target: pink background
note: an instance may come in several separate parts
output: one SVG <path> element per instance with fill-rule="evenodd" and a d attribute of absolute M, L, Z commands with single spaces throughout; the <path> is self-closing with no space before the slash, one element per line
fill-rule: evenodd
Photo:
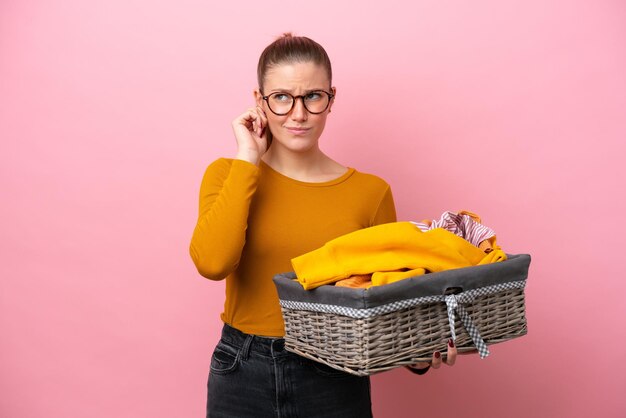
<path fill-rule="evenodd" d="M 370 7 L 361 1 L 263 2 L 151 1 L 0 1 L 0 232 L 0 417 L 202 417 L 210 352 L 218 337 L 224 284 L 208 282 L 196 273 L 187 251 L 196 218 L 198 189 L 204 169 L 215 158 L 234 155 L 235 145 L 229 122 L 252 103 L 256 63 L 261 50 L 284 30 L 311 37 L 326 46 L 333 63 L 338 96 L 321 147 L 344 164 L 383 176 L 392 186 L 401 220 L 431 218 L 446 210 L 470 209 L 495 229 L 505 251 L 533 255 L 527 294 L 528 336 L 493 347 L 490 358 L 461 357 L 455 367 L 434 371 L 420 378 L 400 369 L 372 377 L 375 417 L 557 417 L 626 417 L 624 272 L 624 142 L 626 138 L 626 7 L 622 1 L 385 1 Z"/>

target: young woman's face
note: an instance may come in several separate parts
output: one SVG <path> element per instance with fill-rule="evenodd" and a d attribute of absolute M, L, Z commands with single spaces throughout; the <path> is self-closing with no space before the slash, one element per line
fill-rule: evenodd
<path fill-rule="evenodd" d="M 305 152 L 317 146 L 319 138 L 323 131 L 328 113 L 332 105 L 333 99 L 329 103 L 328 108 L 319 114 L 312 114 L 305 108 L 302 99 L 296 99 L 294 105 L 286 115 L 277 115 L 270 110 L 267 101 L 263 100 L 259 91 L 254 91 L 258 106 L 264 110 L 268 120 L 268 124 L 273 136 L 272 146 L 284 147 L 295 152 Z M 330 90 L 329 80 L 324 68 L 311 62 L 300 63 L 280 64 L 269 69 L 266 74 L 262 93 L 267 96 L 277 92 L 288 93 L 295 97 L 315 91 L 324 91 L 334 94 L 336 89 Z M 278 96 L 282 99 L 288 96 Z"/>

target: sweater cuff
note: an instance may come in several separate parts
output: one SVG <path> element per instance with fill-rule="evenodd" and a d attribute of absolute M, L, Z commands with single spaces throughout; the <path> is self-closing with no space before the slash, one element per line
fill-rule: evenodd
<path fill-rule="evenodd" d="M 423 375 L 429 371 L 431 366 L 429 365 L 428 367 L 421 369 L 416 369 L 409 366 L 406 366 L 407 369 L 413 373 L 419 375 Z"/>

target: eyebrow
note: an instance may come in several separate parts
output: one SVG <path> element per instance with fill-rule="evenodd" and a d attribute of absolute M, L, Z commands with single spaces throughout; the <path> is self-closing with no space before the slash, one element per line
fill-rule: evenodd
<path fill-rule="evenodd" d="M 293 90 L 289 89 L 282 89 L 278 88 L 280 89 L 274 89 L 270 90 L 270 93 L 277 92 L 282 92 L 293 93 Z M 326 91 L 322 88 L 315 88 L 313 89 L 305 90 L 305 93 L 307 93 L 319 91 Z"/>

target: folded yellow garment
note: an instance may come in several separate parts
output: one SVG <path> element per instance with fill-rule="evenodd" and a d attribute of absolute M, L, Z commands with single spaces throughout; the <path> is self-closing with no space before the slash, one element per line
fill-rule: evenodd
<path fill-rule="evenodd" d="M 291 260 L 298 281 L 308 290 L 355 275 L 398 270 L 413 270 L 422 269 L 426 272 L 434 272 L 483 264 L 506 259 L 506 255 L 498 246 L 494 245 L 494 250 L 487 254 L 467 241 L 439 227 L 422 233 L 412 222 L 393 222 L 355 231 L 330 241 L 320 248 L 295 258 Z M 381 282 L 394 279 L 389 276 L 381 276 Z"/>
<path fill-rule="evenodd" d="M 485 257 L 477 264 L 482 265 L 497 262 L 504 261 L 507 259 L 506 254 L 499 246 L 495 245 L 494 244 L 493 250 L 485 255 Z"/>

